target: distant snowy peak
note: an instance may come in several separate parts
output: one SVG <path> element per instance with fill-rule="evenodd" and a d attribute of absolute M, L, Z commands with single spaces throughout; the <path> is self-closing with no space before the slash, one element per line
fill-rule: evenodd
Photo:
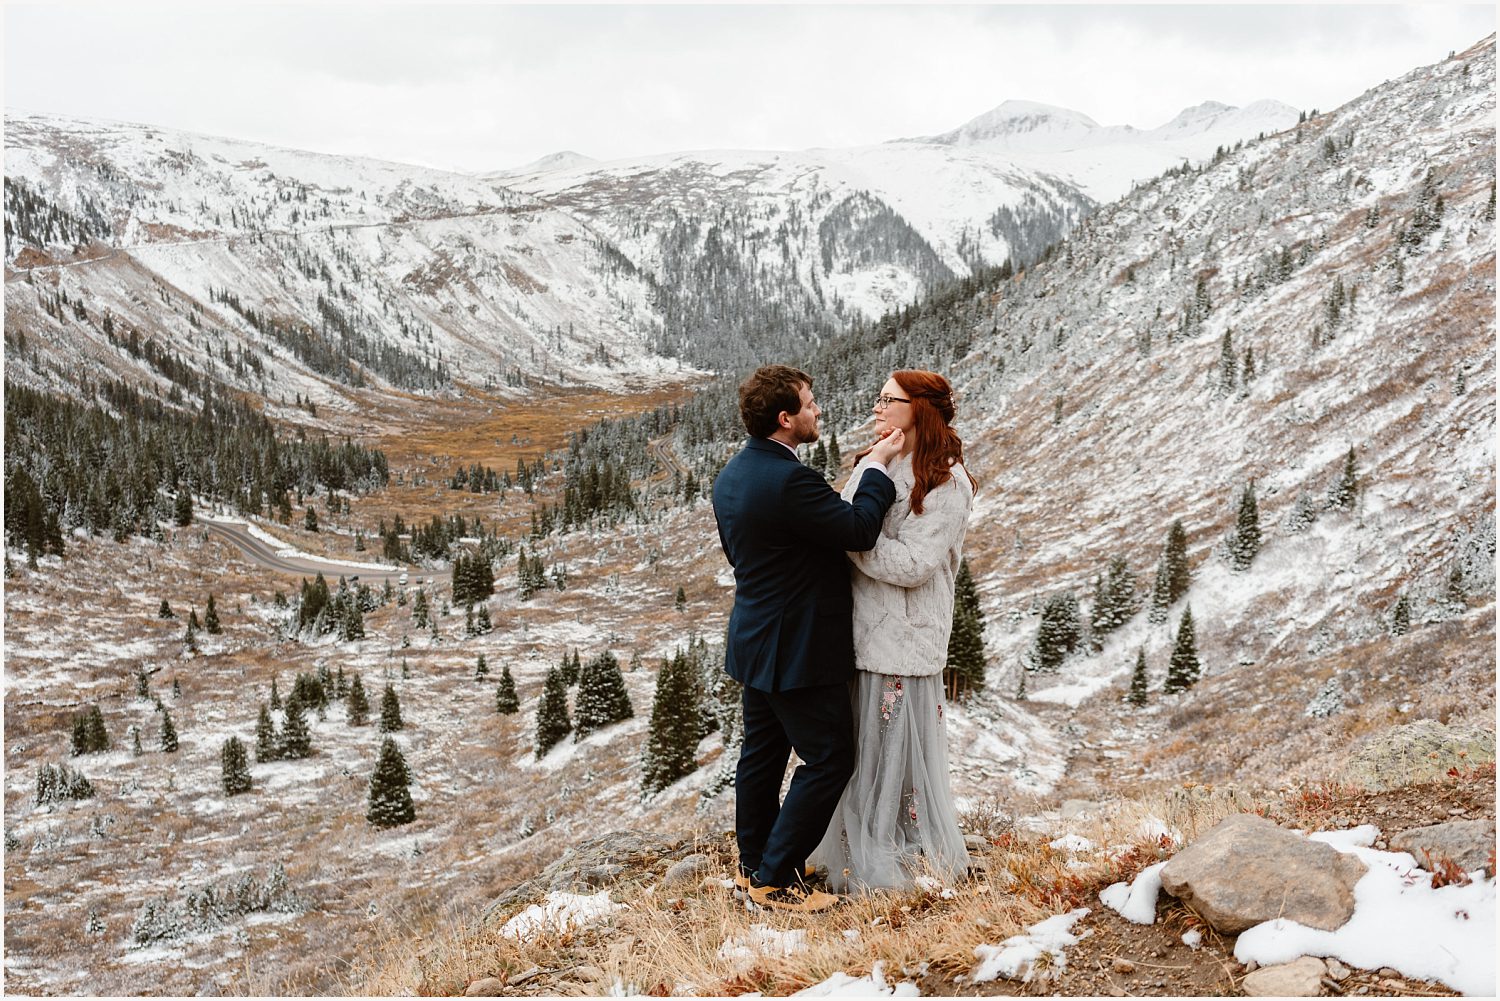
<path fill-rule="evenodd" d="M 896 142 L 926 143 L 956 147 L 976 147 L 985 151 L 1027 153 L 1055 153 L 1123 143 L 1145 143 L 1183 139 L 1210 134 L 1232 133 L 1240 137 L 1281 130 L 1296 123 L 1299 111 L 1278 101 L 1262 100 L 1241 109 L 1211 100 L 1183 110 L 1171 121 L 1155 129 L 1143 130 L 1130 126 L 1102 126 L 1084 113 L 1031 101 L 1009 100 L 958 128 L 938 135 Z"/>
<path fill-rule="evenodd" d="M 565 150 L 544 156 L 527 164 L 517 167 L 504 169 L 483 175 L 484 179 L 499 179 L 532 175 L 576 168 L 597 164 L 599 160 L 569 150 Z"/>
<path fill-rule="evenodd" d="M 1212 101 L 1185 109 L 1168 123 L 1145 134 L 1153 138 L 1164 139 L 1186 138 L 1207 133 L 1233 132 L 1242 135 L 1279 131 L 1295 124 L 1299 116 L 1299 110 L 1278 101 L 1262 99 L 1242 109 Z"/>
<path fill-rule="evenodd" d="M 968 146 L 983 144 L 997 148 L 1051 149 L 1062 148 L 1058 144 L 1085 137 L 1101 129 L 1098 123 L 1087 116 L 1072 110 L 1030 101 L 1009 100 L 958 128 L 940 135 L 913 141 L 955 146 Z"/>

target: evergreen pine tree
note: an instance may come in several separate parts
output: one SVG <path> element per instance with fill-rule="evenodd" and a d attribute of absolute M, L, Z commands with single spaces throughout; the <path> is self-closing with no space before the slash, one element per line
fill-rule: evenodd
<path fill-rule="evenodd" d="M 1190 572 L 1187 557 L 1187 541 L 1185 531 L 1180 520 L 1174 520 L 1170 528 L 1152 591 L 1150 621 L 1158 624 L 1166 621 L 1168 608 L 1186 593 L 1190 583 Z"/>
<path fill-rule="evenodd" d="M 220 621 L 216 609 L 215 597 L 211 593 L 208 597 L 203 625 L 206 632 L 212 635 L 221 634 L 221 629 Z"/>
<path fill-rule="evenodd" d="M 548 671 L 542 696 L 539 701 L 536 718 L 535 745 L 535 756 L 539 760 L 559 741 L 573 729 L 569 718 L 566 695 L 566 686 L 560 670 L 553 668 Z"/>
<path fill-rule="evenodd" d="M 1080 637 L 1076 597 L 1069 591 L 1049 599 L 1044 607 L 1035 644 L 1035 669 L 1048 672 L 1057 670 L 1068 655 L 1076 650 Z"/>
<path fill-rule="evenodd" d="M 1168 694 L 1182 691 L 1196 683 L 1201 673 L 1201 667 L 1197 654 L 1194 628 L 1190 606 L 1184 610 L 1169 664 L 1167 679 L 1163 690 Z"/>
<path fill-rule="evenodd" d="M 250 791 L 252 786 L 245 745 L 236 736 L 232 736 L 224 742 L 221 751 L 221 782 L 224 793 L 231 796 Z"/>
<path fill-rule="evenodd" d="M 404 728 L 399 701 L 396 691 L 392 685 L 386 684 L 383 694 L 380 719 L 378 729 L 382 733 L 390 733 L 398 731 Z"/>
<path fill-rule="evenodd" d="M 140 738 L 140 726 L 132 725 L 130 729 L 132 740 L 132 753 L 135 757 L 143 754 L 143 749 Z"/>
<path fill-rule="evenodd" d="M 1144 648 L 1140 648 L 1133 672 L 1128 700 L 1130 704 L 1139 707 L 1146 706 L 1148 699 L 1148 679 Z"/>
<path fill-rule="evenodd" d="M 698 702 L 690 664 L 686 656 L 679 651 L 671 660 L 664 660 L 658 674 L 647 743 L 642 760 L 642 795 L 651 796 L 696 769 L 695 754 L 700 724 Z"/>
<path fill-rule="evenodd" d="M 278 760 L 280 756 L 280 745 L 269 709 L 263 702 L 260 709 L 256 727 L 256 759 L 259 764 Z"/>
<path fill-rule="evenodd" d="M 836 477 L 840 470 L 842 461 L 840 449 L 836 432 L 832 432 L 829 439 L 828 450 L 828 471 L 830 476 Z M 1493 195 L 1493 184 L 1492 186 L 1492 197 Z"/>
<path fill-rule="evenodd" d="M 353 726 L 363 726 L 368 722 L 370 709 L 368 700 L 360 674 L 355 674 L 350 684 L 346 703 L 348 722 Z"/>
<path fill-rule="evenodd" d="M 179 746 L 177 734 L 169 711 L 163 706 L 160 734 L 160 750 L 165 753 L 175 753 Z"/>
<path fill-rule="evenodd" d="M 136 698 L 143 701 L 148 700 L 151 696 L 149 685 L 149 676 L 144 669 L 138 669 L 136 673 Z"/>
<path fill-rule="evenodd" d="M 686 596 L 684 588 L 678 585 L 675 596 L 674 606 L 677 611 L 684 611 L 686 604 Z"/>
<path fill-rule="evenodd" d="M 174 520 L 179 527 L 191 524 L 193 517 L 192 496 L 187 490 L 181 490 L 177 495 L 174 506 Z"/>
<path fill-rule="evenodd" d="M 159 607 L 158 615 L 159 619 L 167 620 L 176 618 L 175 614 L 171 608 L 167 599 L 163 598 Z"/>
<path fill-rule="evenodd" d="M 1233 346 L 1231 330 L 1226 329 L 1222 336 L 1221 343 L 1220 374 L 1220 386 L 1221 392 L 1227 395 L 1234 391 L 1238 373 L 1238 367 L 1237 356 Z"/>
<path fill-rule="evenodd" d="M 605 651 L 591 660 L 581 671 L 574 712 L 575 728 L 575 740 L 580 740 L 590 733 L 607 725 L 633 717 L 633 710 L 617 659 L 611 652 Z"/>
<path fill-rule="evenodd" d="M 189 650 L 196 650 L 196 635 L 200 628 L 199 621 L 194 608 L 190 613 L 189 619 L 186 625 L 183 640 L 184 646 Z"/>
<path fill-rule="evenodd" d="M 424 590 L 418 590 L 417 594 L 412 606 L 412 620 L 414 628 L 426 628 L 429 624 L 429 606 Z"/>
<path fill-rule="evenodd" d="M 475 677 L 478 679 L 482 679 L 488 676 L 489 670 L 484 654 L 480 653 L 477 659 Z"/>
<path fill-rule="evenodd" d="M 493 625 L 487 605 L 481 604 L 477 615 L 476 628 L 476 632 L 481 635 L 490 633 L 493 629 Z"/>
<path fill-rule="evenodd" d="M 294 760 L 308 758 L 312 754 L 311 737 L 304 714 L 305 710 L 303 703 L 294 693 L 286 702 L 284 722 L 279 742 L 279 756 L 285 759 Z"/>
<path fill-rule="evenodd" d="M 1248 392 L 1249 386 L 1256 376 L 1256 370 L 1252 347 L 1247 345 L 1244 352 L 1241 370 L 1241 382 L 1243 391 Z"/>
<path fill-rule="evenodd" d="M 1359 488 L 1356 466 L 1356 455 L 1354 447 L 1351 445 L 1346 455 L 1340 476 L 1330 485 L 1327 501 L 1328 509 L 1348 510 L 1354 507 Z"/>
<path fill-rule="evenodd" d="M 283 708 L 281 699 L 279 695 L 276 677 L 273 676 L 270 693 L 270 709 L 277 712 Z"/>
<path fill-rule="evenodd" d="M 984 623 L 978 600 L 977 591 L 967 560 L 963 559 L 955 583 L 955 594 L 952 629 L 949 640 L 944 671 L 944 685 L 950 699 L 961 698 L 970 692 L 984 688 L 986 661 L 983 639 Z"/>
<path fill-rule="evenodd" d="M 409 790 L 410 772 L 394 739 L 387 736 L 382 743 L 378 760 L 369 784 L 367 820 L 378 828 L 388 828 L 409 823 L 415 820 L 414 806 Z"/>
<path fill-rule="evenodd" d="M 174 677 L 172 684 L 172 694 L 174 699 L 180 699 L 181 695 L 181 688 L 178 679 Z"/>
<path fill-rule="evenodd" d="M 1390 624 L 1390 631 L 1393 636 L 1405 635 L 1410 629 L 1410 601 L 1404 594 L 1399 597 L 1392 610 Z"/>
<path fill-rule="evenodd" d="M 1241 496 L 1236 524 L 1229 541 L 1229 550 L 1230 562 L 1234 569 L 1242 571 L 1248 569 L 1258 553 L 1261 546 L 1262 538 L 1253 484 L 1247 484 Z"/>
<path fill-rule="evenodd" d="M 497 713 L 508 715 L 519 711 L 519 702 L 513 678 L 509 670 L 508 663 L 502 666 L 502 671 L 496 692 L 496 709 Z"/>

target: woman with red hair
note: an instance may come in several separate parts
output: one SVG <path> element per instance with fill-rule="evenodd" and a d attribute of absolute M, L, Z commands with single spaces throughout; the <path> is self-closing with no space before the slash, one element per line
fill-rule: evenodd
<path fill-rule="evenodd" d="M 906 887 L 923 871 L 950 880 L 966 873 L 968 858 L 949 787 L 943 679 L 962 545 L 976 485 L 963 464 L 963 443 L 951 426 L 956 411 L 950 382 L 938 373 L 905 369 L 890 376 L 873 405 L 876 432 L 882 438 L 899 428 L 905 433 L 906 448 L 886 468 L 898 491 L 873 550 L 851 553 L 856 681 L 851 685 L 858 761 L 828 831 L 808 862 L 827 867 L 834 891 Z M 846 498 L 860 481 L 869 450 L 856 457 L 855 471 L 844 490 Z"/>

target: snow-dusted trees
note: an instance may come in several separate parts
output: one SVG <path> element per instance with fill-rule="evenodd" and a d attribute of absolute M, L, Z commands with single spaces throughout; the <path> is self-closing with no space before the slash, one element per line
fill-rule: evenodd
<path fill-rule="evenodd" d="M 1183 614 L 1169 663 L 1168 674 L 1163 690 L 1168 694 L 1182 691 L 1196 683 L 1201 674 L 1201 665 L 1197 656 L 1195 630 L 1189 606 Z"/>
<path fill-rule="evenodd" d="M 681 650 L 669 660 L 663 660 L 658 675 L 646 747 L 642 757 L 642 794 L 649 796 L 665 788 L 696 769 L 695 753 L 701 726 L 698 687 L 691 661 Z"/>
<path fill-rule="evenodd" d="M 221 750 L 221 785 L 225 794 L 231 796 L 250 791 L 252 785 L 245 745 L 237 736 L 231 736 L 223 744 Z"/>
<path fill-rule="evenodd" d="M 82 773 L 62 764 L 54 765 L 44 764 L 38 768 L 35 801 L 38 805 L 70 799 L 79 800 L 93 797 L 94 793 L 92 785 Z"/>
<path fill-rule="evenodd" d="M 1253 484 L 1247 484 L 1240 498 L 1235 525 L 1225 542 L 1230 565 L 1237 571 L 1247 570 L 1260 550 L 1262 538 L 1258 511 Z"/>
<path fill-rule="evenodd" d="M 580 740 L 601 727 L 633 717 L 633 710 L 617 660 L 611 652 L 606 651 L 591 659 L 582 669 L 574 708 L 575 740 Z"/>
<path fill-rule="evenodd" d="M 543 693 L 537 707 L 535 735 L 535 757 L 539 759 L 574 728 L 568 714 L 566 687 L 561 672 L 555 668 L 550 668 L 546 677 Z"/>
<path fill-rule="evenodd" d="M 377 763 L 369 783 L 366 819 L 376 827 L 385 828 L 406 824 L 415 820 L 415 811 L 409 789 L 410 773 L 401 751 L 392 737 L 385 737 L 382 743 Z"/>
<path fill-rule="evenodd" d="M 1151 595 L 1149 621 L 1158 624 L 1166 621 L 1168 609 L 1186 593 L 1191 581 L 1187 552 L 1187 540 L 1185 531 L 1180 520 L 1174 520 L 1169 530 L 1162 557 L 1159 563 Z"/>
<path fill-rule="evenodd" d="M 1096 649 L 1101 645 L 1104 638 L 1129 620 L 1136 610 L 1135 597 L 1136 580 L 1122 555 L 1113 556 L 1104 575 L 1095 577 L 1093 603 L 1090 621 L 1092 635 Z"/>
<path fill-rule="evenodd" d="M 500 680 L 497 686 L 495 704 L 497 713 L 506 715 L 513 714 L 519 711 L 519 702 L 513 678 L 507 664 L 503 664 Z"/>
<path fill-rule="evenodd" d="M 163 753 L 175 753 L 179 747 L 178 736 L 169 710 L 161 706 L 162 719 L 160 727 L 159 748 Z"/>
<path fill-rule="evenodd" d="M 369 720 L 370 706 L 361 675 L 355 674 L 349 685 L 348 694 L 346 698 L 346 708 L 348 723 L 353 726 L 364 726 Z"/>
<path fill-rule="evenodd" d="M 203 622 L 204 630 L 211 635 L 221 634 L 221 626 L 214 596 L 209 593 Z"/>
<path fill-rule="evenodd" d="M 1138 653 L 1132 673 L 1131 682 L 1127 700 L 1132 706 L 1141 707 L 1146 706 L 1148 699 L 1148 676 L 1144 648 L 1138 648 Z"/>
<path fill-rule="evenodd" d="M 95 703 L 82 713 L 75 715 L 73 721 L 71 744 L 71 752 L 73 756 L 108 751 L 110 743 L 100 709 Z"/>
<path fill-rule="evenodd" d="M 949 699 L 956 699 L 984 687 L 986 662 L 983 634 L 985 626 L 979 604 L 977 589 L 967 559 L 963 559 L 956 578 L 952 630 L 950 635 L 944 672 L 944 684 Z"/>
<path fill-rule="evenodd" d="M 1404 594 L 1399 596 L 1390 613 L 1389 630 L 1392 636 L 1401 636 L 1410 631 L 1410 617 L 1411 607 L 1409 598 Z"/>
<path fill-rule="evenodd" d="M 1033 670 L 1050 672 L 1058 669 L 1066 657 L 1077 649 L 1081 639 L 1081 634 L 1077 599 L 1071 589 L 1049 599 L 1042 611 L 1041 620 L 1032 655 Z"/>
<path fill-rule="evenodd" d="M 1336 479 L 1330 484 L 1327 497 L 1327 507 L 1331 510 L 1348 510 L 1354 507 L 1358 495 L 1359 485 L 1356 466 L 1356 455 L 1354 447 L 1351 445 L 1346 455 L 1342 470 Z"/>
<path fill-rule="evenodd" d="M 400 704 L 396 691 L 392 685 L 387 682 L 383 692 L 380 718 L 377 730 L 382 733 L 390 733 L 398 731 L 404 728 Z"/>

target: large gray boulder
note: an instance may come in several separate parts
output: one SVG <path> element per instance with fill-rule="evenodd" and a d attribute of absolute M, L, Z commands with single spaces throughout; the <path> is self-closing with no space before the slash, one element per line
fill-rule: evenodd
<path fill-rule="evenodd" d="M 1392 728 L 1375 735 L 1354 752 L 1345 765 L 1345 777 L 1349 782 L 1374 791 L 1397 788 L 1404 785 L 1437 781 L 1445 777 L 1450 768 L 1469 769 L 1481 764 L 1495 761 L 1495 733 L 1476 726 L 1448 726 L 1429 719 Z"/>
<path fill-rule="evenodd" d="M 1259 923 L 1281 917 L 1318 929 L 1332 931 L 1343 925 L 1354 912 L 1353 886 L 1366 873 L 1366 865 L 1356 857 L 1283 828 L 1256 814 L 1237 814 L 1226 819 L 1169 860 L 1161 871 L 1163 889 L 1185 902 L 1222 934 L 1237 934 Z"/>
<path fill-rule="evenodd" d="M 1466 820 L 1446 823 L 1402 831 L 1390 839 L 1391 850 L 1407 852 L 1414 856 L 1420 866 L 1429 868 L 1443 858 L 1452 859 L 1465 873 L 1487 867 L 1495 845 L 1495 822 L 1491 820 Z"/>

